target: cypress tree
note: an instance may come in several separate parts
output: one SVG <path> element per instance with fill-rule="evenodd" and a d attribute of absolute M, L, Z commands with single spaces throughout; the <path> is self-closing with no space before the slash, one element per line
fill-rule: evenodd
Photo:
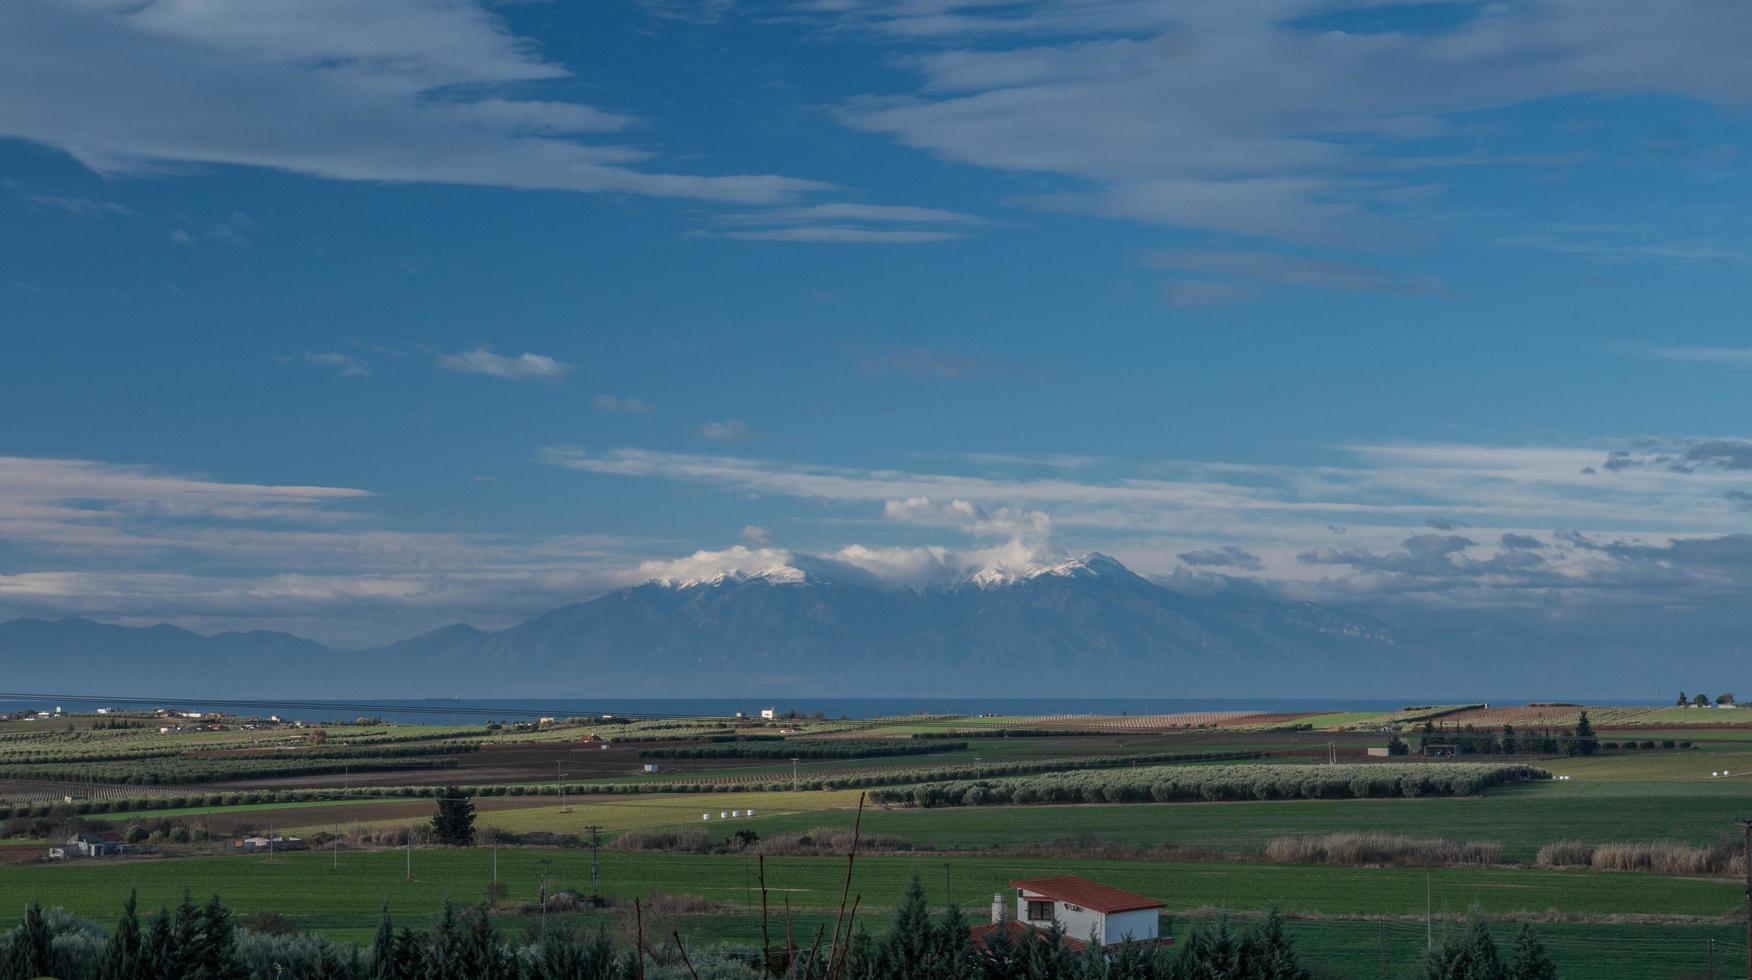
<path fill-rule="evenodd" d="M 371 968 L 368 976 L 369 980 L 412 980 L 399 970 L 396 936 L 386 900 L 382 907 L 379 924 L 371 945 Z"/>
<path fill-rule="evenodd" d="M 1585 711 L 1581 711 L 1575 731 L 1573 754 L 1590 755 L 1597 753 L 1598 749 L 1598 739 Z"/>
<path fill-rule="evenodd" d="M 1265 919 L 1245 944 L 1246 962 L 1246 976 L 1250 980 L 1308 980 L 1310 975 L 1283 929 L 1283 920 L 1279 911 L 1274 905 Z"/>
<path fill-rule="evenodd" d="M 434 925 L 425 947 L 422 973 L 427 980 L 448 980 L 453 977 L 461 976 L 460 965 L 464 962 L 467 939 L 454 904 L 447 899 L 443 905 L 439 921 Z"/>
<path fill-rule="evenodd" d="M 179 980 L 181 973 L 181 965 L 176 953 L 174 933 L 169 913 L 161 908 L 150 917 L 142 945 L 139 977 L 143 980 Z"/>
<path fill-rule="evenodd" d="M 925 970 L 932 951 L 934 930 L 924 890 L 919 877 L 915 874 L 899 908 L 895 922 L 887 937 L 881 955 L 883 972 L 896 975 L 919 976 Z"/>
<path fill-rule="evenodd" d="M 1511 964 L 1507 975 L 1510 980 L 1557 980 L 1558 974 L 1555 966 L 1547 955 L 1543 945 L 1530 925 L 1524 923 L 1517 934 Z"/>
<path fill-rule="evenodd" d="M 936 976 L 958 979 L 969 975 L 971 963 L 970 934 L 968 922 L 958 905 L 950 904 L 934 928 L 932 960 Z"/>
<path fill-rule="evenodd" d="M 40 903 L 32 902 L 27 906 L 22 926 L 13 934 L 9 962 L 12 975 L 22 978 L 37 978 L 51 973 L 53 936 L 49 928 Z"/>
<path fill-rule="evenodd" d="M 1179 959 L 1180 975 L 1188 980 L 1235 980 L 1244 976 L 1241 944 L 1235 939 L 1225 914 L 1219 916 L 1214 925 L 1203 924 L 1193 930 Z"/>
<path fill-rule="evenodd" d="M 1481 915 L 1475 914 L 1469 918 L 1467 928 L 1463 933 L 1446 938 L 1441 947 L 1430 955 L 1425 967 L 1425 975 L 1428 980 L 1507 980 L 1508 976 L 1486 922 Z"/>
<path fill-rule="evenodd" d="M 474 836 L 475 809 L 471 798 L 466 796 L 459 787 L 448 787 L 437 800 L 437 811 L 431 821 L 432 835 L 441 844 L 463 846 L 472 843 Z"/>
<path fill-rule="evenodd" d="M 214 896 L 194 913 L 190 942 L 183 955 L 187 980 L 236 980 L 244 974 L 236 955 L 236 930 L 232 913 L 220 903 L 218 896 Z"/>
<path fill-rule="evenodd" d="M 142 935 L 137 909 L 137 895 L 132 889 L 125 903 L 122 916 L 107 942 L 98 974 L 98 980 L 132 980 L 141 974 L 142 962 Z"/>

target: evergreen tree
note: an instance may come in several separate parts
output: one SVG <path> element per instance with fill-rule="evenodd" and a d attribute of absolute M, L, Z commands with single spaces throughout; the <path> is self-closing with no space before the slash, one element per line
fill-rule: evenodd
<path fill-rule="evenodd" d="M 143 980 L 180 980 L 181 966 L 176 950 L 175 938 L 169 913 L 161 907 L 149 920 L 142 945 L 139 977 Z"/>
<path fill-rule="evenodd" d="M 888 975 L 919 976 L 930 958 L 934 937 L 934 929 L 922 883 L 915 874 L 901 904 L 895 921 L 884 943 L 880 956 L 881 970 Z"/>
<path fill-rule="evenodd" d="M 465 959 L 465 950 L 468 940 L 454 904 L 447 899 L 443 905 L 439 921 L 434 926 L 425 945 L 422 970 L 425 980 L 448 980 L 462 975 L 460 968 Z"/>
<path fill-rule="evenodd" d="M 386 900 L 382 907 L 379 924 L 371 946 L 371 967 L 367 980 L 413 980 L 398 969 L 398 962 L 396 936 Z"/>
<path fill-rule="evenodd" d="M 1242 945 L 1230 930 L 1227 915 L 1220 915 L 1214 925 L 1201 925 L 1192 931 L 1179 958 L 1180 975 L 1187 980 L 1238 980 L 1244 976 Z"/>
<path fill-rule="evenodd" d="M 1599 740 L 1590 722 L 1586 711 L 1582 711 L 1579 716 L 1573 743 L 1573 753 L 1581 755 L 1592 755 L 1597 753 L 1599 748 Z"/>
<path fill-rule="evenodd" d="M 464 932 L 461 964 L 455 975 L 476 980 L 515 980 L 516 971 L 501 944 L 485 905 L 479 907 Z"/>
<path fill-rule="evenodd" d="M 106 944 L 103 960 L 98 973 L 98 980 L 132 980 L 140 975 L 142 967 L 142 935 L 137 909 L 137 895 L 132 889 L 125 903 L 122 916 Z"/>
<path fill-rule="evenodd" d="M 49 974 L 51 969 L 53 937 L 39 903 L 32 902 L 27 906 L 23 923 L 12 935 L 4 969 L 10 977 L 28 980 Z"/>
<path fill-rule="evenodd" d="M 1547 955 L 1543 945 L 1530 925 L 1523 924 L 1516 937 L 1512 961 L 1507 975 L 1510 980 L 1557 980 L 1558 974 L 1555 966 Z"/>
<path fill-rule="evenodd" d="M 459 787 L 448 787 L 437 800 L 437 811 L 431 821 L 431 827 L 434 838 L 441 844 L 464 846 L 472 843 L 474 835 L 475 809 L 471 798 L 466 796 Z"/>
<path fill-rule="evenodd" d="M 189 980 L 237 980 L 244 975 L 236 955 L 236 928 L 231 912 L 223 906 L 216 895 L 194 913 L 190 941 L 184 951 L 185 977 Z"/>
<path fill-rule="evenodd" d="M 1246 963 L 1245 977 L 1249 980 L 1308 980 L 1310 975 L 1283 929 L 1283 919 L 1275 905 L 1260 926 L 1249 938 L 1245 945 Z"/>
<path fill-rule="evenodd" d="M 1440 948 L 1432 953 L 1426 962 L 1425 973 L 1426 980 L 1509 980 L 1486 922 L 1481 915 L 1475 914 L 1469 918 L 1466 930 L 1462 933 L 1447 937 Z"/>
<path fill-rule="evenodd" d="M 969 924 L 959 907 L 951 903 L 933 929 L 932 951 L 930 960 L 936 976 L 958 980 L 970 974 L 972 965 Z"/>
<path fill-rule="evenodd" d="M 1517 754 L 1520 750 L 1520 743 L 1512 724 L 1504 724 L 1501 736 L 1501 747 L 1504 754 Z"/>

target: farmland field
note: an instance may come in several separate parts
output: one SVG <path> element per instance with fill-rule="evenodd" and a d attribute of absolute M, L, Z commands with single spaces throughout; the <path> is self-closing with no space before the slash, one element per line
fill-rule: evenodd
<path fill-rule="evenodd" d="M 914 873 L 939 905 L 948 889 L 974 910 L 1016 877 L 1074 873 L 1165 900 L 1164 930 L 1180 936 L 1221 909 L 1244 921 L 1277 904 L 1302 949 L 1345 975 L 1387 959 L 1396 977 L 1410 973 L 1428 933 L 1438 936 L 1471 909 L 1502 923 L 1535 920 L 1566 977 L 1699 976 L 1712 941 L 1720 963 L 1743 949 L 1742 885 L 1730 875 L 1610 871 L 1537 865 L 1540 848 L 1565 840 L 1587 845 L 1663 841 L 1716 852 L 1752 807 L 1752 720 L 1736 728 L 1737 709 L 1595 708 L 1602 744 L 1636 744 L 1593 754 L 1483 755 L 1455 761 L 1368 757 L 1388 725 L 1414 749 L 1429 716 L 1439 742 L 1490 738 L 1510 718 L 1540 718 L 1558 732 L 1574 724 L 1573 709 L 1435 707 L 1390 712 L 1212 713 L 1121 718 L 964 716 L 851 722 L 688 720 L 502 727 L 327 725 L 319 738 L 304 730 L 171 732 L 0 724 L 0 760 L 31 768 L 32 779 L 1 783 L 0 903 L 39 900 L 105 921 L 131 886 L 148 906 L 217 891 L 241 916 L 278 911 L 300 928 L 352 942 L 366 939 L 384 902 L 408 926 L 432 922 L 445 896 L 470 903 L 485 898 L 495 862 L 505 891 L 494 913 L 509 930 L 525 928 L 543 870 L 557 887 L 587 887 L 591 850 L 577 845 L 589 826 L 601 828 L 603 889 L 618 907 L 564 916 L 616 925 L 631 897 L 684 896 L 673 923 L 695 942 L 758 942 L 754 855 L 763 853 L 772 900 L 788 899 L 797 929 L 812 929 L 833 913 L 846 860 L 819 842 L 849 840 L 863 786 L 875 786 L 860 822 L 866 844 L 855 875 L 862 923 L 880 931 Z M 1382 834 L 1493 846 L 1499 865 L 1382 866 L 1267 863 L 1273 841 L 1336 834 Z M 476 830 L 524 843 L 491 848 L 384 847 L 409 828 L 421 836 L 433 812 L 433 785 L 475 786 Z M 78 827 L 127 830 L 163 856 L 49 862 L 46 845 Z M 986 797 L 979 807 L 937 789 L 929 808 L 910 787 L 940 787 L 950 780 L 1076 788 L 1078 803 Z M 221 839 L 268 830 L 317 840 L 322 849 L 265 856 L 220 853 Z M 160 773 L 219 773 L 209 782 L 136 786 L 102 781 L 140 764 Z M 1453 774 L 1519 771 L 1527 766 L 1555 776 L 1528 781 L 1448 780 Z M 1152 803 L 1148 789 L 1166 779 L 1195 792 Z M 1254 799 L 1327 783 L 1314 799 Z M 1216 777 L 1231 789 L 1204 803 L 1196 788 Z M 1134 783 L 1146 792 L 1121 804 L 1104 795 Z M 1369 784 L 1385 798 L 1346 799 Z M 398 765 L 372 773 L 367 759 Z M 38 766 L 71 778 L 42 779 Z"/>

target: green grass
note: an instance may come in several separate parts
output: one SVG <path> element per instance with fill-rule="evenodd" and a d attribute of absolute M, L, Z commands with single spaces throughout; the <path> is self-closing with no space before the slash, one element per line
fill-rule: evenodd
<path fill-rule="evenodd" d="M 1703 967 L 1707 939 L 1718 940 L 1718 964 L 1734 962 L 1741 925 L 1720 921 L 1741 906 L 1741 885 L 1734 881 L 1591 872 L 1518 869 L 1341 869 L 1218 862 L 1170 863 L 917 855 L 860 858 L 853 888 L 861 898 L 859 920 L 876 932 L 886 928 L 910 877 L 918 875 L 934 906 L 946 902 L 946 864 L 957 896 L 977 917 L 1010 879 L 1071 872 L 1160 898 L 1168 904 L 1166 928 L 1179 937 L 1211 908 L 1259 911 L 1275 903 L 1293 917 L 1288 930 L 1305 952 L 1350 976 L 1375 976 L 1384 931 L 1391 977 L 1408 977 L 1422 952 L 1427 879 L 1438 935 L 1472 907 L 1494 917 L 1635 915 L 1703 918 L 1699 921 L 1546 924 L 1539 927 L 1566 976 L 1609 980 L 1693 976 Z M 96 862 L 11 868 L 0 879 L 0 908 L 36 899 L 108 923 L 130 888 L 137 888 L 144 908 L 174 904 L 186 886 L 197 898 L 217 893 L 242 916 L 273 910 L 331 938 L 366 943 L 384 905 L 401 925 L 428 926 L 444 899 L 478 902 L 493 874 L 494 853 L 476 850 L 415 849 L 411 854 L 415 880 L 404 882 L 404 851 L 342 852 L 338 869 L 329 853 Z M 603 892 L 621 903 L 656 892 L 697 896 L 722 904 L 711 914 L 685 916 L 673 924 L 692 942 L 758 943 L 760 932 L 754 861 L 743 855 L 622 854 L 602 853 Z M 768 858 L 766 866 L 776 936 L 782 934 L 782 902 L 788 898 L 803 942 L 837 908 L 844 858 Z M 588 888 L 589 851 L 500 848 L 496 857 L 499 877 L 513 902 L 533 902 L 544 869 L 557 887 Z M 553 926 L 614 926 L 616 912 L 554 916 Z M 530 914 L 501 914 L 500 925 L 515 936 L 537 920 Z M 1497 935 L 1507 941 L 1513 927 L 1503 922 Z"/>
<path fill-rule="evenodd" d="M 863 819 L 866 833 L 901 837 L 916 844 L 945 849 L 975 849 L 1048 843 L 1061 839 L 1091 839 L 1106 843 L 1150 846 L 1164 843 L 1216 850 L 1257 850 L 1274 836 L 1387 830 L 1394 833 L 1502 843 L 1507 861 L 1530 862 L 1541 845 L 1563 838 L 1593 842 L 1668 839 L 1704 844 L 1735 831 L 1734 820 L 1752 808 L 1748 787 L 1722 781 L 1680 798 L 1664 788 L 1618 783 L 1610 793 L 1577 782 L 1502 787 L 1480 797 L 1365 800 L 1309 800 L 1258 802 L 1031 806 L 869 810 Z M 753 825 L 761 832 L 800 831 L 821 827 L 849 829 L 853 818 L 846 812 L 780 815 Z"/>

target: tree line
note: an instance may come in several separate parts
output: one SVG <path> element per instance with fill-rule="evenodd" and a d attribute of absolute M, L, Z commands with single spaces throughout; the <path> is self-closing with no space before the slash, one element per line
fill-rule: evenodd
<path fill-rule="evenodd" d="M 667 759 L 712 759 L 723 758 L 772 759 L 852 759 L 891 756 L 911 756 L 960 751 L 968 748 L 968 742 L 917 742 L 897 740 L 865 740 L 861 741 L 768 741 L 733 742 L 663 747 L 639 750 L 642 758 Z"/>
<path fill-rule="evenodd" d="M 873 803 L 922 807 L 1000 805 L 1039 803 L 1113 803 L 1291 799 L 1316 799 L 1471 795 L 1506 782 L 1549 778 L 1551 773 L 1531 766 L 1476 763 L 1380 763 L 1331 765 L 1163 766 L 1092 772 L 1062 772 L 1022 778 L 962 780 L 874 790 L 869 797 Z"/>
<path fill-rule="evenodd" d="M 142 916 L 131 894 L 113 930 L 32 904 L 20 925 L 0 937 L 0 980 L 55 976 L 67 980 L 687 980 L 764 980 L 781 976 L 787 980 L 1312 980 L 1319 969 L 1294 944 L 1275 909 L 1250 930 L 1235 930 L 1225 915 L 1199 924 L 1179 945 L 1127 943 L 1074 950 L 1062 928 L 1012 930 L 1007 921 L 978 939 L 957 906 L 933 915 L 917 877 L 901 901 L 894 925 L 879 937 L 859 927 L 844 942 L 792 941 L 762 947 L 688 947 L 678 932 L 665 936 L 647 935 L 641 918 L 631 944 L 554 927 L 534 942 L 519 943 L 496 928 L 485 907 L 465 908 L 446 901 L 436 922 L 424 933 L 397 927 L 385 909 L 369 947 L 337 944 L 315 937 L 245 930 L 217 897 L 197 905 L 186 892 L 178 906 Z M 1557 973 L 1535 932 L 1523 926 L 1505 958 L 1482 918 L 1475 917 L 1428 956 L 1420 975 L 1428 980 L 1556 980 Z"/>

